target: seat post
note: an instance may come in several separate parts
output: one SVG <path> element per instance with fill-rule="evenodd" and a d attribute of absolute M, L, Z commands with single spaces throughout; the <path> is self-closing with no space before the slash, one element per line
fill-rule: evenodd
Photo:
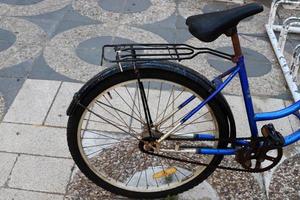
<path fill-rule="evenodd" d="M 242 57 L 242 52 L 240 44 L 239 37 L 237 33 L 236 29 L 235 27 L 235 31 L 232 32 L 231 37 L 232 42 L 234 50 L 235 55 L 235 59 L 238 59 L 241 55 Z"/>

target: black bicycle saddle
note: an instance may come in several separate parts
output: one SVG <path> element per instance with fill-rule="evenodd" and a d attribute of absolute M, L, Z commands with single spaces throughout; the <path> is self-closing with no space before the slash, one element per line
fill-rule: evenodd
<path fill-rule="evenodd" d="M 191 16 L 187 18 L 186 23 L 188 25 L 190 33 L 197 38 L 202 41 L 207 42 L 211 42 L 217 39 L 218 37 L 232 28 L 236 27 L 240 21 L 250 16 L 254 15 L 263 11 L 263 6 L 259 4 L 255 3 L 251 3 L 246 5 L 237 7 L 227 10 L 222 11 L 203 14 Z"/>

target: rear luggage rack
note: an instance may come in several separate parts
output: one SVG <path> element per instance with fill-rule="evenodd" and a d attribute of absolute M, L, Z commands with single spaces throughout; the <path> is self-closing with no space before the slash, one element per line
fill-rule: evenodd
<path fill-rule="evenodd" d="M 114 45 L 104 45 L 102 49 L 102 54 L 101 65 L 103 65 L 103 60 L 112 63 L 118 63 L 122 71 L 121 63 L 145 61 L 154 61 L 171 60 L 175 60 L 179 61 L 184 60 L 191 59 L 200 54 L 208 53 L 228 60 L 232 60 L 233 56 L 229 54 L 208 48 L 200 48 L 194 47 L 190 45 L 184 44 L 118 44 Z M 107 53 L 111 53 L 115 54 L 111 57 L 108 57 Z"/>

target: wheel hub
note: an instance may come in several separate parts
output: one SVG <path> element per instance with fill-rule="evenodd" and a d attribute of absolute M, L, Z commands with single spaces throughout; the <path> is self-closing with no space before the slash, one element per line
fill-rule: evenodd
<path fill-rule="evenodd" d="M 156 142 L 163 134 L 157 130 L 157 129 L 153 127 L 151 130 L 151 134 L 149 133 L 148 128 L 145 128 L 144 126 L 142 134 L 142 138 L 140 142 L 139 143 L 139 147 L 142 152 L 146 153 L 150 151 L 151 152 L 157 150 L 158 146 L 157 142 Z"/>

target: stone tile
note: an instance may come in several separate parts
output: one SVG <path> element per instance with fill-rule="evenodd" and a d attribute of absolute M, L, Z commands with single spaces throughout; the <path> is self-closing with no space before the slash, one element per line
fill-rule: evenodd
<path fill-rule="evenodd" d="M 266 199 L 265 190 L 263 183 L 263 180 L 261 174 L 254 174 L 234 171 L 217 169 L 213 174 L 206 179 L 206 180 L 211 186 L 218 195 L 219 199 L 262 199 Z M 234 167 L 236 168 L 240 168 L 240 166 L 235 160 L 234 162 L 234 157 L 226 156 L 221 163 L 221 165 L 226 166 Z M 202 198 L 197 198 L 200 199 Z M 216 198 L 211 198 L 214 199 Z"/>
<path fill-rule="evenodd" d="M 0 96 L 1 94 L 0 99 L 0 121 L 1 121 L 3 116 L 4 116 L 5 102 L 5 101 L 3 97 L 1 93 Z"/>
<path fill-rule="evenodd" d="M 4 153 L 0 153 L 0 161 L 1 159 L 0 166 L 0 186 L 3 186 L 7 180 L 12 169 L 15 161 L 17 157 L 17 155 L 16 154 Z"/>
<path fill-rule="evenodd" d="M 67 11 L 64 15 L 63 19 L 59 21 L 59 23 L 56 27 L 54 33 L 51 35 L 53 36 L 57 34 L 75 27 L 84 25 L 99 24 L 99 21 L 93 20 L 87 17 L 81 15 L 77 12 L 70 6 L 69 6 L 65 8 L 67 9 Z"/>
<path fill-rule="evenodd" d="M 227 95 L 226 98 L 229 103 L 230 106 L 234 115 L 236 121 L 237 131 L 237 135 L 242 137 L 249 136 L 250 136 L 250 130 L 245 107 L 242 96 L 231 96 Z M 277 110 L 281 109 L 285 107 L 283 100 L 279 99 L 270 98 L 266 99 L 266 98 L 253 97 L 253 101 L 254 107 L 255 112 L 268 112 Z M 265 124 L 269 123 L 273 123 L 276 129 L 284 135 L 289 134 L 291 131 L 291 126 L 289 121 L 287 117 L 282 119 L 275 120 L 271 121 L 268 121 L 258 122 L 258 130 L 260 134 L 260 128 Z"/>
<path fill-rule="evenodd" d="M 193 200 L 208 199 L 212 199 L 216 200 L 220 199 L 217 193 L 213 187 L 205 181 L 203 182 L 197 186 L 193 188 L 188 191 L 185 192 L 178 195 L 178 200 Z"/>
<path fill-rule="evenodd" d="M 71 170 L 74 164 L 72 160 L 68 159 L 60 159 L 56 158 L 44 157 L 29 156 L 21 155 L 18 160 L 15 166 L 10 179 L 8 186 L 11 187 L 29 190 L 41 191 L 46 192 L 53 192 L 57 193 L 64 194 L 69 178 L 71 174 Z"/>
<path fill-rule="evenodd" d="M 286 85 L 282 72 L 273 51 L 268 38 L 254 37 L 246 36 L 244 35 L 239 38 L 243 47 L 253 50 L 260 54 L 266 58 L 272 63 L 272 67 L 270 72 L 262 76 L 256 77 L 249 77 L 249 83 L 252 95 L 261 96 L 274 97 L 287 92 Z M 209 65 L 207 60 L 208 56 L 204 54 L 199 56 L 198 56 L 191 60 L 182 61 L 182 64 L 194 69 L 201 74 L 209 78 L 210 80 L 221 73 L 213 67 Z M 213 49 L 217 49 L 221 47 L 228 46 L 232 45 L 230 40 L 226 36 L 222 36 L 215 41 L 211 43 L 207 43 L 201 42 L 197 39 L 193 38 L 187 41 L 186 43 L 194 46 L 203 47 L 208 47 Z M 240 82 L 237 76 L 232 81 L 224 90 L 225 93 L 236 95 L 242 95 L 240 87 Z M 251 66 L 246 66 L 246 69 L 253 67 Z M 229 63 L 229 66 L 233 66 L 233 65 Z"/>
<path fill-rule="evenodd" d="M 72 82 L 76 82 L 76 80 L 71 79 L 65 76 L 60 74 L 55 71 L 48 65 L 44 59 L 43 55 L 40 55 L 35 59 L 33 63 L 31 72 L 28 76 L 28 78 L 33 79 L 53 80 L 66 81 Z"/>
<path fill-rule="evenodd" d="M 0 131 L 6 134 L 1 134 L 0 137 L 1 142 L 0 145 L 0 150 L 3 151 L 32 154 L 51 156 L 66 157 L 71 157 L 69 151 L 67 147 L 67 143 L 65 133 L 66 135 L 66 130 L 61 128 L 56 128 L 26 125 L 12 124 L 2 123 L 0 126 Z"/>
<path fill-rule="evenodd" d="M 61 87 L 56 97 L 52 106 L 45 122 L 46 125 L 58 126 L 62 127 L 66 127 L 67 123 L 68 117 L 66 114 L 66 111 L 73 97 L 74 93 L 78 91 L 82 85 L 83 84 L 75 83 L 64 82 Z"/>
<path fill-rule="evenodd" d="M 1 20 L 0 27 L 1 28 L 8 31 L 13 32 L 16 37 L 16 42 L 9 48 L 5 50 L 0 52 L 0 63 L 1 68 L 9 67 L 13 65 L 16 65 L 31 59 L 37 56 L 41 52 L 44 45 L 47 39 L 45 32 L 38 26 L 26 20 L 19 18 L 9 17 L 5 17 Z M 0 4 L 0 10 L 2 5 Z"/>
<path fill-rule="evenodd" d="M 299 193 L 300 189 L 299 173 L 300 161 L 300 154 L 299 154 L 285 160 L 278 166 L 273 174 L 270 184 L 269 188 L 269 198 L 270 200 L 281 199 L 299 199 L 300 195 Z"/>
<path fill-rule="evenodd" d="M 292 115 L 291 115 L 288 117 L 292 127 L 293 131 L 297 131 L 300 127 L 300 121 L 296 116 Z M 292 101 L 284 101 L 286 107 L 287 107 L 293 103 Z"/>
<path fill-rule="evenodd" d="M 0 191 L 1 197 L 0 195 L 0 200 L 25 200 L 23 199 L 32 200 L 63 200 L 63 195 L 51 194 L 37 192 L 27 191 L 16 189 L 5 188 L 1 188 Z"/>
<path fill-rule="evenodd" d="M 42 124 L 44 120 L 52 102 L 60 84 L 60 82 L 56 81 L 48 81 L 27 79 L 24 84 L 10 108 L 9 108 L 8 112 L 4 118 L 4 121 L 9 122 L 25 123 L 36 124 Z"/>
<path fill-rule="evenodd" d="M 237 137 L 246 137 L 250 136 L 250 130 L 247 118 L 246 110 L 244 105 L 243 98 L 239 96 L 236 96 L 226 95 L 226 98 L 229 104 L 234 116 L 237 132 Z"/>
<path fill-rule="evenodd" d="M 13 65 L 7 68 L 0 69 L 0 77 L 4 77 L 21 78 L 26 78 L 29 73 L 30 73 L 33 62 L 33 59 L 30 59 L 26 61 L 16 65 Z"/>
<path fill-rule="evenodd" d="M 254 98 L 254 108 L 256 112 L 269 112 L 279 110 L 285 108 L 285 106 L 284 101 L 280 99 L 268 98 Z M 291 125 L 289 121 L 288 117 L 284 117 L 286 118 L 276 119 L 278 120 L 266 121 L 258 122 L 258 126 L 259 130 L 265 124 L 269 123 L 273 123 L 277 131 L 278 131 L 283 135 L 287 135 L 292 132 Z"/>
<path fill-rule="evenodd" d="M 0 78 L 0 83 L 1 81 L 0 87 L 0 91 L 4 99 L 3 99 L 5 102 L 5 107 L 2 108 L 4 108 L 3 111 L 5 114 L 7 111 L 7 110 L 13 102 L 15 98 L 23 84 L 25 80 L 20 78 Z"/>
<path fill-rule="evenodd" d="M 147 9 L 137 12 L 130 12 L 130 6 L 124 7 L 126 5 L 121 3 L 126 3 L 126 1 L 119 3 L 119 7 L 123 7 L 126 9 L 123 13 L 116 12 L 112 12 L 103 8 L 99 5 L 98 0 L 88 0 L 90 1 L 83 0 L 73 1 L 73 8 L 78 12 L 83 15 L 99 21 L 113 23 L 119 22 L 123 24 L 148 24 L 163 20 L 167 18 L 173 14 L 176 10 L 176 3 L 172 0 L 159 1 L 157 0 L 151 1 L 151 6 Z"/>
<path fill-rule="evenodd" d="M 16 36 L 11 32 L 3 29 L 0 29 L 0 51 L 6 50 L 8 48 L 13 45 L 13 44 L 16 40 Z"/>
<path fill-rule="evenodd" d="M 17 5 L 15 5 L 15 3 L 11 1 L 10 2 L 9 4 L 3 3 L 0 4 L 0 9 L 2 12 L 2 9 L 6 9 L 6 12 L 4 12 L 6 16 L 27 16 L 38 15 L 44 13 L 51 12 L 60 9 L 64 7 L 70 3 L 70 0 L 42 0 L 44 1 L 35 0 L 33 4 L 32 2 L 34 1 L 18 1 Z"/>

